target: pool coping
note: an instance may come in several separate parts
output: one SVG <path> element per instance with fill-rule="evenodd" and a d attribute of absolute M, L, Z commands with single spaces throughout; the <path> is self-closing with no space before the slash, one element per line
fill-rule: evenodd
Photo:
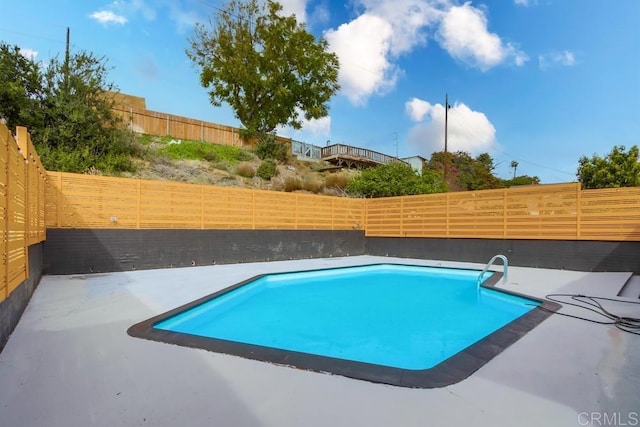
<path fill-rule="evenodd" d="M 558 303 L 495 287 L 504 275 L 499 272 L 495 272 L 479 286 L 506 294 L 526 298 L 541 304 L 525 314 L 452 356 L 432 368 L 421 370 L 413 370 L 379 365 L 262 346 L 163 330 L 154 328 L 156 324 L 180 313 L 230 292 L 265 276 L 292 272 L 285 272 L 260 274 L 133 325 L 126 332 L 133 337 L 231 355 L 305 370 L 338 375 L 371 382 L 411 388 L 438 388 L 454 384 L 467 378 L 562 307 Z M 386 265 L 409 266 L 421 266 L 421 265 L 398 263 L 372 263 L 336 268 L 337 269 Z M 473 268 L 456 268 L 460 270 L 481 271 Z M 312 269 L 295 272 L 308 272 L 328 269 Z M 435 268 L 447 268 L 438 266 L 428 266 Z"/>

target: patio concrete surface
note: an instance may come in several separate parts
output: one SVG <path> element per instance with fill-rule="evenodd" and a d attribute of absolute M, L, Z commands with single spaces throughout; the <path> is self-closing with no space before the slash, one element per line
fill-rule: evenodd
<path fill-rule="evenodd" d="M 126 332 L 131 325 L 258 274 L 384 262 L 483 268 L 476 264 L 361 256 L 357 257 L 211 266 L 87 275 L 44 276 L 22 318 L 0 356 L 0 426 L 386 426 L 541 426 L 640 425 L 640 336 L 624 333 L 616 328 L 553 315 L 468 378 L 456 384 L 438 389 L 410 389 L 371 383 L 333 375 L 305 371 L 242 358 L 129 337 Z M 506 288 L 539 297 L 555 292 L 588 290 L 590 294 L 616 295 L 628 277 L 619 273 L 593 273 L 510 267 Z M 607 308 L 640 317 L 640 306 L 612 302 Z M 560 312 L 587 314 L 565 306 Z M 605 414 L 610 422 L 614 417 L 618 424 L 603 424 Z"/>

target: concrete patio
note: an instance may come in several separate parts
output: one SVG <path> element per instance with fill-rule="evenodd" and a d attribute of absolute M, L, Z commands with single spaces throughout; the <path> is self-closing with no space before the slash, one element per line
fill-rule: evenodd
<path fill-rule="evenodd" d="M 253 276 L 264 273 L 386 262 L 483 268 L 477 264 L 362 256 L 355 257 L 225 265 L 103 274 L 44 277 L 0 357 L 0 426 L 277 426 L 541 426 L 640 425 L 640 336 L 624 333 L 614 327 L 553 315 L 464 381 L 438 389 L 407 389 L 290 368 L 206 351 L 175 346 L 129 337 L 126 331 L 131 325 Z M 507 289 L 539 297 L 556 292 L 577 292 L 598 296 L 616 296 L 630 275 L 625 273 L 594 273 L 510 267 Z M 610 303 L 605 306 L 614 312 L 640 318 L 640 305 Z M 560 312 L 592 317 L 588 312 L 565 306 Z M 603 423 L 614 418 L 617 424 Z"/>

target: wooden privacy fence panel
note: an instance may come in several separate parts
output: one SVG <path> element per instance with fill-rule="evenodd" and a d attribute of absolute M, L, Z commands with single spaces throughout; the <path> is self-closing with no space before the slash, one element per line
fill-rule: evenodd
<path fill-rule="evenodd" d="M 46 226 L 62 228 L 126 228 L 241 229 L 316 229 L 331 230 L 364 229 L 367 236 L 378 237 L 489 238 L 496 239 L 640 240 L 640 188 L 633 188 L 581 191 L 578 183 L 517 187 L 506 189 L 371 199 L 365 200 L 303 194 L 95 176 L 50 172 L 46 191 Z M 15 225 L 19 234 L 20 220 Z"/>
<path fill-rule="evenodd" d="M 318 229 L 331 230 L 362 229 L 364 221 L 364 200 L 258 190 L 242 189 L 201 185 L 49 172 L 46 206 L 46 225 L 53 228 L 129 228 L 148 229 L 152 228 L 189 229 Z"/>
<path fill-rule="evenodd" d="M 366 235 L 373 237 L 409 237 L 458 238 L 603 240 L 621 241 L 626 240 L 640 241 L 640 187 L 581 191 L 579 183 L 514 187 L 507 189 L 397 197 L 366 200 Z"/>
<path fill-rule="evenodd" d="M 0 122 L 0 218 L 3 254 L 0 264 L 0 301 L 4 300 L 21 282 L 28 278 L 29 271 L 28 258 L 28 246 L 43 241 L 45 237 L 44 214 L 44 186 L 45 174 L 39 158 L 32 144 L 26 128 L 17 128 L 18 140 L 16 141 L 7 127 Z"/>
<path fill-rule="evenodd" d="M 573 184 L 564 184 L 520 187 L 512 187 L 506 194 L 506 233 L 505 237 L 517 239 L 567 239 L 571 240 L 577 238 L 577 201 L 581 186 L 577 183 Z"/>
<path fill-rule="evenodd" d="M 640 241 L 640 187 L 632 187 L 630 188 L 621 188 L 590 190 L 582 191 L 580 199 L 579 230 L 578 238 L 584 240 L 623 240 Z"/>
<path fill-rule="evenodd" d="M 240 130 L 233 127 L 149 110 L 141 108 L 118 106 L 112 110 L 136 133 L 158 136 L 170 136 L 175 138 L 208 142 L 223 145 L 240 146 L 249 145 L 240 136 Z M 292 141 L 288 138 L 276 137 L 279 142 L 290 145 Z"/>

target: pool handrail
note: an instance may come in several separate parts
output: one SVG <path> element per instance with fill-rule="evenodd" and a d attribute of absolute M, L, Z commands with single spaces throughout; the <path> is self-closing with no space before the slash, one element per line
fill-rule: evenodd
<path fill-rule="evenodd" d="M 503 284 L 506 284 L 508 279 L 508 260 L 506 256 L 501 254 L 497 254 L 491 258 L 491 259 L 484 268 L 478 277 L 477 283 L 478 287 L 478 291 L 480 289 L 480 285 L 482 281 L 483 276 L 493 264 L 497 259 L 501 259 L 503 263 L 503 276 L 502 278 Z"/>

